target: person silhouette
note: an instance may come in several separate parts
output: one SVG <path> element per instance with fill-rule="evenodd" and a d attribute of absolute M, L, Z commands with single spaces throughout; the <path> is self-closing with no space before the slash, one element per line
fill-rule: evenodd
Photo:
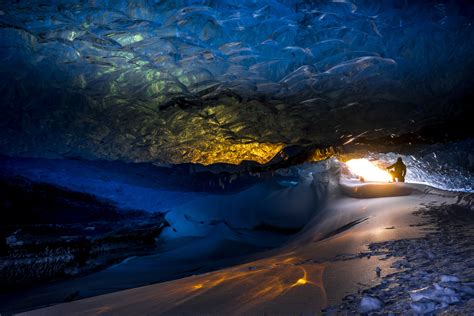
<path fill-rule="evenodd" d="M 392 182 L 395 182 L 395 178 L 398 182 L 405 182 L 405 178 L 406 172 L 407 171 L 406 166 L 403 162 L 401 157 L 398 157 L 397 161 L 393 164 L 386 168 L 389 172 L 392 178 Z"/>

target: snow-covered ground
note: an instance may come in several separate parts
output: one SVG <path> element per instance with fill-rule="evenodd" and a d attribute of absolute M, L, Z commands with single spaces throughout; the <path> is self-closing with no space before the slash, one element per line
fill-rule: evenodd
<path fill-rule="evenodd" d="M 401 183 L 367 183 L 338 178 L 338 163 L 332 159 L 322 163 L 308 163 L 286 169 L 269 176 L 262 175 L 237 188 L 232 186 L 227 175 L 225 182 L 231 189 L 214 193 L 210 190 L 181 189 L 193 177 L 182 179 L 170 173 L 149 173 L 136 169 L 132 172 L 81 161 L 44 161 L 32 164 L 28 159 L 7 160 L 2 170 L 29 178 L 95 194 L 100 197 L 114 202 L 122 208 L 164 212 L 170 226 L 165 228 L 158 241 L 162 246 L 160 253 L 139 257 L 132 257 L 106 269 L 83 277 L 33 288 L 25 292 L 2 295 L 0 305 L 9 303 L 10 310 L 20 310 L 63 301 L 70 296 L 81 300 L 34 311 L 30 313 L 52 315 L 102 313 L 115 314 L 207 314 L 318 313 L 325 308 L 329 311 L 378 311 L 390 306 L 391 297 L 382 295 L 377 290 L 385 291 L 383 285 L 393 283 L 390 278 L 403 283 L 405 279 L 390 276 L 405 269 L 404 260 L 409 260 L 410 253 L 391 252 L 382 247 L 372 246 L 399 240 L 423 240 L 436 225 L 427 219 L 422 220 L 413 213 L 426 206 L 453 205 L 472 210 L 472 197 L 467 193 L 447 192 L 421 184 Z M 462 309 L 470 292 L 469 275 L 458 275 L 444 271 L 431 271 L 428 285 L 419 273 L 419 268 L 414 265 L 415 281 L 407 279 L 406 297 L 399 298 L 410 311 L 452 308 L 452 303 Z M 435 264 L 448 263 L 455 256 L 433 258 Z M 450 287 L 443 285 L 447 278 L 461 278 Z M 426 250 L 442 252 L 444 245 L 436 244 Z M 460 299 L 445 298 L 440 304 L 438 297 L 447 294 Z M 430 298 L 419 298 L 428 292 Z M 464 238 L 473 239 L 468 233 Z"/>
<path fill-rule="evenodd" d="M 81 298 L 173 279 L 214 270 L 247 260 L 250 254 L 270 249 L 282 244 L 305 225 L 323 206 L 329 194 L 328 185 L 337 169 L 331 162 L 316 164 L 307 164 L 261 178 L 257 175 L 246 185 L 234 187 L 228 181 L 233 177 L 217 175 L 218 181 L 232 187 L 228 190 L 195 190 L 187 184 L 195 175 L 181 173 L 177 175 L 172 172 L 156 170 L 148 173 L 134 166 L 125 170 L 117 169 L 117 164 L 107 164 L 95 162 L 33 159 L 7 159 L 3 160 L 3 172 L 22 176 L 35 181 L 50 183 L 71 189 L 90 193 L 113 202 L 123 209 L 143 209 L 150 212 L 163 212 L 169 226 L 164 228 L 157 240 L 159 251 L 155 254 L 130 258 L 107 269 L 73 279 L 32 288 L 25 291 L 7 293 L 0 297 L 0 306 L 9 311 L 62 302 L 67 297 Z M 209 181 L 216 181 L 216 177 L 209 175 Z M 118 164 L 122 168 L 128 168 L 125 164 Z"/>
<path fill-rule="evenodd" d="M 376 190 L 387 193 L 387 197 L 365 198 L 367 190 L 374 191 L 373 185 L 354 184 L 350 186 L 360 197 L 334 196 L 325 208 L 312 218 L 303 230 L 283 246 L 255 256 L 246 263 L 204 274 L 86 299 L 29 312 L 30 315 L 68 315 L 96 313 L 119 315 L 142 314 L 192 315 L 196 314 L 247 314 L 252 315 L 317 313 L 326 308 L 330 311 L 340 304 L 342 299 L 351 295 L 356 304 L 342 311 L 351 312 L 351 308 L 358 308 L 355 312 L 372 311 L 381 311 L 392 297 L 373 294 L 361 294 L 369 289 L 387 283 L 392 275 L 408 268 L 397 261 L 406 259 L 404 252 L 392 253 L 383 248 L 368 246 L 377 243 L 408 239 L 424 241 L 427 233 L 435 231 L 437 225 L 412 213 L 429 206 L 452 205 L 472 212 L 472 198 L 468 195 L 441 191 L 419 184 L 397 184 L 406 188 L 406 195 L 391 196 L 391 184 L 379 185 Z M 413 269 L 413 279 L 406 279 L 407 284 L 414 283 L 419 291 L 407 292 L 409 312 L 415 313 L 424 308 L 434 308 L 441 311 L 455 304 L 461 311 L 472 294 L 469 290 L 472 274 L 460 276 L 452 275 L 444 276 L 444 271 L 430 271 L 433 282 L 429 288 L 423 289 L 423 279 L 418 269 Z M 436 264 L 449 264 L 452 256 L 432 258 Z M 443 251 L 444 245 L 435 244 L 427 248 L 436 253 Z M 429 304 L 426 299 L 436 301 L 441 295 L 446 303 Z M 467 256 L 472 260 L 472 252 L 466 252 Z M 472 234 L 463 237 L 472 240 Z M 429 298 L 419 298 L 425 293 Z M 451 289 L 464 287 L 462 291 Z"/>

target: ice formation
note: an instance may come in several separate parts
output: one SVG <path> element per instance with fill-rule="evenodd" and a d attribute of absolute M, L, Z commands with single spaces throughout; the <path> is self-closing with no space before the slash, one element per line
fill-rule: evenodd
<path fill-rule="evenodd" d="M 423 314 L 432 313 L 439 309 L 445 308 L 449 305 L 455 304 L 461 301 L 461 296 L 464 295 L 469 297 L 472 296 L 473 292 L 472 284 L 461 284 L 459 279 L 455 276 L 441 275 L 440 280 L 441 284 L 435 283 L 431 286 L 409 292 L 412 303 L 410 304 L 413 311 L 418 314 Z"/>
<path fill-rule="evenodd" d="M 375 137 L 412 132 L 443 119 L 457 118 L 465 105 L 466 94 L 472 86 L 474 32 L 471 22 L 473 6 L 460 1 L 303 1 L 197 0 L 163 1 L 142 0 L 122 1 L 37 0 L 33 1 L 3 1 L 0 5 L 0 67 L 1 119 L 0 152 L 13 155 L 67 156 L 167 163 L 192 162 L 224 162 L 237 163 L 243 160 L 268 161 L 285 145 L 310 143 L 330 145 L 338 142 L 342 136 L 366 132 L 366 136 Z"/>
<path fill-rule="evenodd" d="M 359 311 L 362 313 L 374 312 L 383 308 L 383 303 L 380 299 L 368 295 L 364 295 L 361 300 Z"/>
<path fill-rule="evenodd" d="M 474 192 L 474 158 L 472 151 L 474 143 L 471 139 L 467 141 L 427 146 L 410 155 L 406 155 L 395 153 L 369 153 L 367 157 L 380 165 L 386 166 L 396 161 L 397 157 L 402 157 L 407 167 L 407 171 L 406 182 L 412 182 L 425 183 L 437 188 L 448 190 Z"/>

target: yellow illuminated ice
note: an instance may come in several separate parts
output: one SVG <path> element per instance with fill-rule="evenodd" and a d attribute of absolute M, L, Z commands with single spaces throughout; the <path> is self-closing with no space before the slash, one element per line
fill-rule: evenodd
<path fill-rule="evenodd" d="M 352 159 L 346 162 L 346 164 L 352 173 L 364 179 L 365 181 L 389 182 L 391 178 L 388 172 L 378 167 L 368 160 L 366 159 Z"/>

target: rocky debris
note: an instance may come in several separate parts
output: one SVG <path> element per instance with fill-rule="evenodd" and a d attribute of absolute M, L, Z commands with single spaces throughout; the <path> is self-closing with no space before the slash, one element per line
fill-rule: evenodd
<path fill-rule="evenodd" d="M 364 290 L 358 294 L 352 294 L 345 297 L 341 305 L 336 307 L 332 306 L 325 310 L 343 314 L 358 311 L 362 313 L 403 314 L 424 314 L 439 313 L 444 315 L 472 313 L 474 296 L 474 213 L 468 207 L 457 205 L 431 205 L 416 212 L 417 216 L 428 217 L 427 226 L 435 224 L 436 228 L 429 231 L 424 238 L 389 241 L 371 244 L 368 255 L 378 256 L 382 252 L 387 257 L 397 258 L 390 267 L 400 270 L 384 277 L 381 283 L 375 286 Z M 376 298 L 384 304 L 378 309 L 368 309 L 372 306 L 376 306 L 375 301 L 369 298 Z"/>
<path fill-rule="evenodd" d="M 382 309 L 384 305 L 382 301 L 378 298 L 366 295 L 364 295 L 361 300 L 360 302 L 359 311 L 362 313 L 373 312 Z"/>

